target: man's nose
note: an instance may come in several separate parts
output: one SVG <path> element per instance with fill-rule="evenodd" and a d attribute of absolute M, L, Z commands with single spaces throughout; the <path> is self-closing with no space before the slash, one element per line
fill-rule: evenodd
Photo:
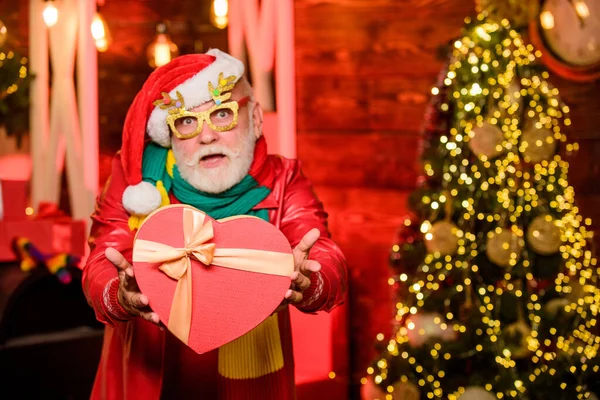
<path fill-rule="evenodd" d="M 199 139 L 200 143 L 205 144 L 209 144 L 214 142 L 218 140 L 219 136 L 218 137 L 218 132 L 213 131 L 208 124 L 204 123 L 201 131 L 199 135 Z"/>

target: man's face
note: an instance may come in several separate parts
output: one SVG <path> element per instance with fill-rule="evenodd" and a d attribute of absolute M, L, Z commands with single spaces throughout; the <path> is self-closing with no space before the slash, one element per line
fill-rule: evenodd
<path fill-rule="evenodd" d="M 240 107 L 238 113 L 238 124 L 230 130 L 222 132 L 215 131 L 205 122 L 199 135 L 190 139 L 180 139 L 173 135 L 171 141 L 178 169 L 183 179 L 202 192 L 213 193 L 220 193 L 239 183 L 247 174 L 253 159 L 255 143 L 261 134 L 262 113 L 258 104 L 252 102 Z M 239 100 L 246 96 L 245 92 L 249 92 L 246 82 L 239 82 L 232 91 L 232 96 L 230 100 Z M 194 112 L 207 110 L 214 106 L 214 102 L 210 101 L 192 109 Z"/>

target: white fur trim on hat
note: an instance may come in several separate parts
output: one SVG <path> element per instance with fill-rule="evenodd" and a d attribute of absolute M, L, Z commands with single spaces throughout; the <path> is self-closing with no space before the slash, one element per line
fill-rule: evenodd
<path fill-rule="evenodd" d="M 160 192 L 155 186 L 148 182 L 143 181 L 138 184 L 129 186 L 125 189 L 122 198 L 122 204 L 127 211 L 133 215 L 140 215 L 144 216 L 149 214 L 153 211 L 160 207 L 162 201 Z"/>
<path fill-rule="evenodd" d="M 216 88 L 218 84 L 218 77 L 221 72 L 225 78 L 234 75 L 236 78 L 235 83 L 244 75 L 244 67 L 243 63 L 230 55 L 217 49 L 212 49 L 205 53 L 216 57 L 215 61 L 192 77 L 169 92 L 171 98 L 177 98 L 176 92 L 179 92 L 183 97 L 187 109 L 191 109 L 211 100 L 212 98 L 208 88 L 208 82 L 211 81 Z M 164 147 L 170 147 L 170 139 L 169 128 L 166 122 L 168 114 L 168 110 L 163 110 L 157 105 L 152 112 L 147 123 L 147 131 L 152 140 L 156 143 Z"/>

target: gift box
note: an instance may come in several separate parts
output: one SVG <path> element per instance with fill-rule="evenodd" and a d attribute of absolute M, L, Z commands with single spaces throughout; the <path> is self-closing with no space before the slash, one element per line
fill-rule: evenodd
<path fill-rule="evenodd" d="M 27 198 L 28 186 L 29 182 L 22 180 L 12 180 L 0 179 L 0 221 L 18 221 L 26 218 Z"/>
<path fill-rule="evenodd" d="M 137 232 L 133 250 L 133 266 L 140 291 L 147 295 L 152 310 L 158 314 L 163 324 L 178 338 L 196 352 L 200 354 L 210 351 L 230 342 L 252 330 L 271 315 L 283 300 L 286 292 L 290 287 L 294 264 L 291 246 L 283 234 L 273 225 L 257 217 L 239 216 L 217 220 L 190 206 L 182 205 L 173 205 L 159 209 L 148 216 Z"/>
<path fill-rule="evenodd" d="M 67 217 L 62 218 L 34 219 L 15 221 L 0 221 L 0 262 L 8 262 L 17 260 L 17 256 L 13 250 L 13 242 L 15 238 L 20 237 L 28 238 L 42 253 L 51 254 L 66 253 L 80 258 L 84 256 L 86 241 L 86 226 L 85 221 L 76 221 Z"/>

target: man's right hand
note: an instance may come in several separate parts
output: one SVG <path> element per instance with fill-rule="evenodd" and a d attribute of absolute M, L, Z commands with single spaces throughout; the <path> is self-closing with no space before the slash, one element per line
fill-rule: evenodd
<path fill-rule="evenodd" d="M 114 248 L 107 248 L 105 252 L 106 258 L 117 268 L 119 281 L 118 299 L 119 303 L 124 310 L 130 314 L 135 316 L 139 316 L 152 323 L 159 325 L 160 321 L 159 316 L 150 309 L 148 297 L 141 293 L 137 284 L 132 267 L 122 254 Z"/>

